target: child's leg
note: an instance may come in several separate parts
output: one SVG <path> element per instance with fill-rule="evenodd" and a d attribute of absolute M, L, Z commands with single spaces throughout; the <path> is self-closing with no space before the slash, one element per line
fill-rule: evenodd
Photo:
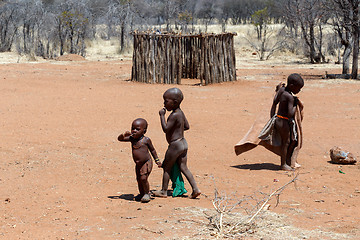
<path fill-rule="evenodd" d="M 146 174 L 141 176 L 140 177 L 139 181 L 139 185 L 141 185 L 142 190 L 142 194 L 145 195 L 143 194 L 148 194 L 150 190 L 148 179 L 148 176 L 150 175 Z"/>
<path fill-rule="evenodd" d="M 149 160 L 148 161 L 141 165 L 136 166 L 136 171 L 138 186 L 140 194 L 140 196 L 143 196 L 144 194 L 148 194 L 150 190 L 148 179 L 152 169 L 152 162 L 153 161 Z"/>
<path fill-rule="evenodd" d="M 160 197 L 167 197 L 168 183 L 169 185 L 170 176 L 172 168 L 177 159 L 180 154 L 184 151 L 183 144 L 181 144 L 179 140 L 174 142 L 170 143 L 168 148 L 166 152 L 164 160 L 162 164 L 163 172 L 162 187 L 161 191 L 156 191 L 155 190 L 154 195 Z"/>
<path fill-rule="evenodd" d="M 136 200 L 134 201 L 140 201 L 143 196 L 144 196 L 144 192 L 140 179 L 137 179 L 138 189 L 139 189 L 139 193 L 137 196 L 136 195 L 134 199 Z"/>
<path fill-rule="evenodd" d="M 181 149 L 180 149 L 175 145 L 177 144 L 170 144 L 166 152 L 164 160 L 162 165 L 163 169 L 163 170 L 162 191 L 166 192 L 167 191 L 170 178 L 171 171 L 173 166 L 176 161 L 177 157 L 178 156 Z"/>
<path fill-rule="evenodd" d="M 290 140 L 290 128 L 287 120 L 279 118 L 276 118 L 275 123 L 276 130 L 280 133 L 281 139 L 281 169 L 284 170 L 292 170 L 292 169 L 287 163 L 287 153 L 289 148 Z"/>
<path fill-rule="evenodd" d="M 290 141 L 290 143 L 288 147 L 286 159 L 287 166 L 288 165 L 292 167 L 295 167 L 295 163 L 292 163 L 291 159 L 293 154 L 293 152 L 297 145 L 297 141 Z"/>
<path fill-rule="evenodd" d="M 297 127 L 295 122 L 294 120 L 290 122 L 290 135 L 289 140 L 290 138 L 290 143 L 288 148 L 286 160 L 287 164 L 293 168 L 297 168 L 302 166 L 301 165 L 297 163 L 296 158 L 297 160 L 297 153 L 295 157 L 294 155 L 294 151 L 295 149 L 298 145 L 298 140 Z"/>
<path fill-rule="evenodd" d="M 139 180 L 140 183 L 144 192 L 144 193 L 141 198 L 141 202 L 145 203 L 150 201 L 150 189 L 148 180 L 149 174 L 144 174 L 143 176 L 142 174 Z"/>
<path fill-rule="evenodd" d="M 151 172 L 152 168 L 152 163 L 151 159 L 144 163 L 140 170 L 140 173 L 139 182 L 141 186 L 143 191 L 143 195 L 140 200 L 141 200 L 141 202 L 145 203 L 150 201 L 150 188 L 148 180 L 148 178 Z"/>
<path fill-rule="evenodd" d="M 199 188 L 198 188 L 195 180 L 192 174 L 188 168 L 187 165 L 187 151 L 180 156 L 179 155 L 178 161 L 181 172 L 183 173 L 189 182 L 192 188 L 192 191 L 191 198 L 195 198 L 201 194 L 201 192 Z"/>
<path fill-rule="evenodd" d="M 141 176 L 140 171 L 141 168 L 138 166 L 136 166 L 136 178 L 138 186 L 139 191 L 139 195 L 142 196 L 145 194 L 141 180 Z"/>

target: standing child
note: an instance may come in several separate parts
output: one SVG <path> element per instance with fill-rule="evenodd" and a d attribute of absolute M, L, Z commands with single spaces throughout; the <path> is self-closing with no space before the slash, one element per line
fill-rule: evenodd
<path fill-rule="evenodd" d="M 288 76 L 287 85 L 281 83 L 277 85 L 275 95 L 270 112 L 270 120 L 268 120 L 268 114 L 261 113 L 256 119 L 253 125 L 242 139 L 235 145 L 234 149 L 236 154 L 239 155 L 252 149 L 260 145 L 281 157 L 281 170 L 291 170 L 300 166 L 297 162 L 297 156 L 302 146 L 302 131 L 303 109 L 303 105 L 301 101 L 293 95 L 299 93 L 304 84 L 302 77 L 298 74 L 295 73 Z M 275 114 L 277 108 L 277 114 Z"/>
<path fill-rule="evenodd" d="M 153 164 L 150 156 L 149 151 L 155 160 L 156 164 L 161 168 L 161 163 L 159 159 L 156 151 L 152 144 L 151 139 L 143 135 L 146 133 L 148 124 L 146 120 L 141 118 L 137 118 L 132 122 L 131 133 L 128 130 L 124 133 L 119 135 L 118 140 L 125 142 L 131 142 L 133 159 L 136 165 L 136 177 L 140 194 L 134 198 L 135 200 L 139 200 L 144 203 L 149 202 L 150 200 L 150 188 L 148 178 L 151 172 Z"/>
<path fill-rule="evenodd" d="M 300 167 L 300 165 L 295 162 L 291 161 L 294 150 L 298 143 L 298 134 L 296 124 L 294 119 L 297 106 L 302 110 L 304 108 L 300 100 L 294 95 L 299 93 L 304 85 L 304 81 L 299 74 L 294 73 L 289 75 L 287 81 L 287 85 L 278 86 L 277 92 L 274 98 L 270 113 L 271 120 L 269 121 L 269 125 L 273 125 L 274 132 L 266 131 L 266 126 L 260 134 L 259 138 L 264 140 L 269 139 L 270 135 L 273 139 L 276 137 L 274 133 L 275 133 L 279 136 L 281 144 L 281 170 L 290 170 L 294 167 Z M 277 106 L 278 106 L 277 114 L 275 114 Z"/>
<path fill-rule="evenodd" d="M 165 158 L 162 165 L 163 169 L 162 189 L 154 192 L 154 195 L 158 197 L 167 197 L 168 186 L 172 168 L 176 162 L 179 166 L 181 171 L 185 176 L 189 182 L 192 188 L 192 193 L 190 197 L 193 199 L 202 194 L 198 187 L 192 174 L 187 166 L 187 153 L 188 147 L 187 142 L 184 137 L 184 131 L 189 129 L 189 124 L 183 112 L 180 108 L 180 105 L 183 99 L 183 95 L 180 89 L 176 88 L 171 88 L 166 91 L 163 96 L 164 102 L 164 108 L 159 111 L 161 125 L 163 130 L 166 135 L 166 139 L 169 145 L 165 155 Z M 165 120 L 165 115 L 166 111 L 172 111 L 167 120 Z"/>

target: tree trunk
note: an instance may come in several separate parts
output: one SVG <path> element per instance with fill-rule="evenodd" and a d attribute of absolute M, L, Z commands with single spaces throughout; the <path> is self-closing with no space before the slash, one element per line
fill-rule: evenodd
<path fill-rule="evenodd" d="M 120 34 L 120 53 L 123 53 L 125 44 L 125 21 L 122 21 L 121 25 Z"/>
<path fill-rule="evenodd" d="M 64 53 L 64 41 L 62 33 L 62 25 L 60 22 L 58 25 L 58 31 L 60 43 L 60 55 L 62 56 Z"/>
<path fill-rule="evenodd" d="M 358 65 L 359 47 L 359 29 L 357 28 L 358 29 L 354 31 L 354 39 L 353 54 L 352 71 L 351 73 L 352 79 L 357 79 L 358 73 Z"/>
<path fill-rule="evenodd" d="M 352 6 L 354 7 L 353 12 L 353 23 L 352 21 L 353 27 L 353 38 L 354 42 L 353 47 L 353 62 L 351 76 L 352 79 L 357 79 L 358 73 L 358 67 L 359 47 L 359 38 L 360 34 L 359 25 L 359 18 L 358 13 L 359 15 L 359 10 L 358 1 L 355 1 L 354 5 Z"/>
<path fill-rule="evenodd" d="M 314 25 L 312 24 L 310 24 L 309 29 L 309 33 L 310 37 L 309 35 L 310 41 L 309 47 L 310 53 L 310 59 L 311 63 L 315 63 L 315 40 L 314 29 Z"/>
<path fill-rule="evenodd" d="M 342 72 L 342 74 L 349 74 L 350 70 L 350 66 L 349 68 L 350 62 L 351 48 L 351 44 L 347 43 L 346 45 L 345 43 L 345 47 L 343 55 Z"/>
<path fill-rule="evenodd" d="M 71 54 L 75 53 L 74 50 L 74 41 L 73 43 L 74 32 L 73 27 L 71 27 L 70 32 L 69 38 L 70 42 L 70 52 Z"/>

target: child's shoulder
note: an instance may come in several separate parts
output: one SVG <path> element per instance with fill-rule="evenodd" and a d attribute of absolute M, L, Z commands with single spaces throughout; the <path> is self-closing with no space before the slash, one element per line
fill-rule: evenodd
<path fill-rule="evenodd" d="M 280 86 L 280 83 L 276 88 L 276 93 L 274 98 L 274 102 L 275 100 L 276 102 L 280 100 L 281 99 L 284 92 L 286 92 L 285 89 L 285 87 L 284 86 Z"/>
<path fill-rule="evenodd" d="M 294 97 L 291 93 L 285 90 L 281 93 L 281 98 L 285 100 L 293 99 Z"/>
<path fill-rule="evenodd" d="M 170 114 L 169 117 L 180 118 L 178 117 L 183 117 L 184 114 L 183 111 L 179 108 L 177 109 Z"/>
<path fill-rule="evenodd" d="M 281 82 L 276 86 L 275 91 L 275 92 L 282 91 L 286 90 L 285 89 L 285 83 Z"/>
<path fill-rule="evenodd" d="M 147 144 L 152 141 L 151 140 L 149 137 L 145 136 L 144 136 L 142 140 L 142 142 L 145 144 Z"/>
<path fill-rule="evenodd" d="M 287 91 L 284 89 L 286 89 L 285 86 L 281 86 L 283 87 L 278 88 L 277 92 L 279 93 L 277 94 L 281 94 Z"/>

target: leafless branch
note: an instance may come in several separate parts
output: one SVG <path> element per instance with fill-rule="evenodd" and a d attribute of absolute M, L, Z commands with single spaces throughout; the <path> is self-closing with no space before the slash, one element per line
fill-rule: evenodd
<path fill-rule="evenodd" d="M 269 194 L 261 192 L 256 192 L 249 196 L 245 196 L 240 199 L 236 199 L 226 194 L 220 194 L 218 190 L 215 186 L 215 195 L 212 201 L 213 206 L 216 212 L 216 214 L 212 216 L 207 216 L 210 221 L 210 225 L 214 226 L 217 231 L 217 235 L 220 237 L 226 237 L 233 236 L 246 232 L 255 227 L 254 220 L 262 211 L 271 199 L 275 197 L 277 207 L 280 201 L 280 196 L 284 189 L 292 183 L 294 183 L 296 188 L 296 181 L 298 180 L 299 172 L 294 172 L 291 180 L 285 184 Z M 243 215 L 232 211 L 238 207 L 247 213 Z M 259 198 L 258 194 L 263 196 Z M 255 201 L 255 204 L 250 203 Z"/>

